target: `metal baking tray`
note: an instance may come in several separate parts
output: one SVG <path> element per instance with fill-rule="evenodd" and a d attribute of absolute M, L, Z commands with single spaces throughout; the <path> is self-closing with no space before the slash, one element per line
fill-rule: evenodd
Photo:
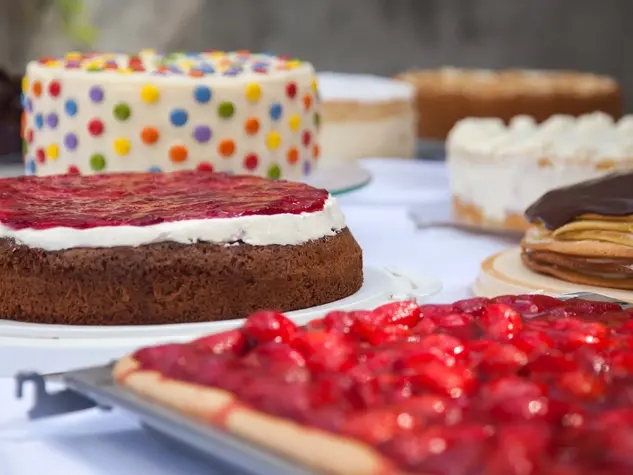
<path fill-rule="evenodd" d="M 316 475 L 313 471 L 287 460 L 276 454 L 219 429 L 186 416 L 176 411 L 142 398 L 116 383 L 111 376 L 113 364 L 55 374 L 43 375 L 31 372 L 20 373 L 16 376 L 17 396 L 22 398 L 24 385 L 31 384 L 35 386 L 35 402 L 28 415 L 32 420 L 97 407 L 104 409 L 118 408 L 133 414 L 147 431 L 168 442 L 170 446 L 185 452 L 194 452 L 209 461 L 210 473 L 238 475 Z M 561 299 L 578 298 L 595 301 L 613 302 L 624 308 L 630 308 L 632 304 L 599 294 L 587 292 L 576 292 L 556 296 Z M 48 392 L 47 383 L 61 382 L 65 388 L 56 392 Z"/>
<path fill-rule="evenodd" d="M 35 385 L 35 403 L 29 414 L 30 418 L 35 419 L 97 407 L 107 410 L 114 407 L 127 411 L 136 417 L 144 428 L 153 435 L 165 440 L 172 447 L 184 452 L 194 452 L 209 462 L 210 473 L 240 475 L 314 475 L 314 472 L 282 458 L 275 454 L 219 429 L 183 415 L 176 411 L 141 398 L 116 383 L 111 376 L 112 364 L 90 368 L 52 375 L 40 375 L 36 373 L 21 373 L 16 376 L 18 398 L 22 396 L 24 386 L 29 383 Z M 58 392 L 49 392 L 46 387 L 48 381 L 61 381 L 67 388 Z"/>

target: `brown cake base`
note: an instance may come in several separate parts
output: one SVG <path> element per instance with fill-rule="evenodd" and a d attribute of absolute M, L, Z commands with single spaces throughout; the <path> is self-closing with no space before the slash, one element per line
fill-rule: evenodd
<path fill-rule="evenodd" d="M 0 317 L 25 322 L 83 325 L 138 325 L 197 322 L 242 318 L 255 311 L 263 309 L 290 311 L 328 303 L 351 295 L 360 289 L 363 283 L 362 250 L 346 227 L 336 235 L 298 245 L 255 246 L 240 244 L 227 246 L 203 243 L 188 245 L 173 243 L 161 243 L 135 247 L 80 249 L 50 252 L 15 244 L 12 240 L 0 239 Z"/>

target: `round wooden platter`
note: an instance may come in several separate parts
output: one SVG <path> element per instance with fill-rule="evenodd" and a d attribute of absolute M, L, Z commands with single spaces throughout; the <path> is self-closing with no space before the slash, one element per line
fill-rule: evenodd
<path fill-rule="evenodd" d="M 633 291 L 614 289 L 576 284 L 545 275 L 538 274 L 524 266 L 520 256 L 522 250 L 518 247 L 514 247 L 488 257 L 482 262 L 480 272 L 473 286 L 473 291 L 476 296 L 491 297 L 508 294 L 543 293 L 549 295 L 555 295 L 579 291 L 593 292 L 624 301 L 633 303 Z"/>

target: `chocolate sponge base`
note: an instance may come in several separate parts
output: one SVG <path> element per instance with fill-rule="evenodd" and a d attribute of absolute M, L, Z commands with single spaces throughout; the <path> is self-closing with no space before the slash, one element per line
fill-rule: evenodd
<path fill-rule="evenodd" d="M 0 317 L 25 322 L 79 325 L 137 325 L 202 322 L 240 318 L 260 309 L 290 311 L 325 304 L 351 295 L 360 289 L 363 283 L 362 250 L 346 227 L 335 235 L 299 245 L 254 246 L 245 244 L 223 245 L 203 243 L 186 245 L 175 243 L 159 243 L 136 247 L 86 248 L 50 252 L 17 244 L 10 239 L 0 239 Z"/>

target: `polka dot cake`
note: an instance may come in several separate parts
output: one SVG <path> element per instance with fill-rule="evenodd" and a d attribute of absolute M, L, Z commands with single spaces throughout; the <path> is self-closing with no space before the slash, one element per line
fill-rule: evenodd
<path fill-rule="evenodd" d="M 158 54 L 152 51 L 143 51 L 136 55 L 68 53 L 60 59 L 46 58 L 29 63 L 23 83 L 23 148 L 27 175 L 50 175 L 72 173 L 89 174 L 131 171 L 171 171 L 191 169 L 244 173 L 273 178 L 297 179 L 310 173 L 318 162 L 319 101 L 314 70 L 309 63 L 287 58 L 247 52 L 219 52 Z"/>

